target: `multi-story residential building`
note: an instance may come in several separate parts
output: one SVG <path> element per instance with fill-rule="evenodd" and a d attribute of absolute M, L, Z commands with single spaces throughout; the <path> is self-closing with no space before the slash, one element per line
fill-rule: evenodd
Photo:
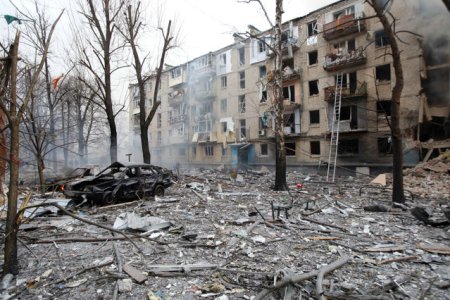
<path fill-rule="evenodd" d="M 391 91 L 395 81 L 388 38 L 370 6 L 363 0 L 342 0 L 285 23 L 283 27 L 283 82 L 285 134 L 288 166 L 317 164 L 328 160 L 331 126 L 333 117 L 337 75 L 342 75 L 342 98 L 339 120 L 338 164 L 352 166 L 388 165 L 392 162 L 390 136 Z M 274 56 L 270 48 L 273 37 L 273 31 L 261 31 L 249 25 L 252 38 L 234 35 L 235 42 L 226 47 L 199 57 L 183 65 L 169 68 L 165 71 L 159 93 L 161 104 L 150 128 L 152 162 L 171 166 L 177 163 L 196 165 L 275 165 L 274 126 L 271 83 Z M 439 41 L 448 47 L 443 54 L 423 42 L 428 39 L 411 34 L 402 34 L 400 43 L 405 82 L 401 100 L 401 128 L 404 135 L 406 163 L 415 163 L 419 158 L 415 147 L 420 143 L 431 138 L 441 141 L 439 147 L 449 147 L 449 63 L 448 34 Z M 421 3 L 404 5 L 398 1 L 391 1 L 387 8 L 397 19 L 396 28 L 417 32 Z M 131 85 L 130 112 L 130 125 L 136 128 L 136 95 Z M 151 104 L 155 79 L 150 76 L 146 90 Z M 436 77 L 443 81 L 443 85 L 436 84 Z"/>

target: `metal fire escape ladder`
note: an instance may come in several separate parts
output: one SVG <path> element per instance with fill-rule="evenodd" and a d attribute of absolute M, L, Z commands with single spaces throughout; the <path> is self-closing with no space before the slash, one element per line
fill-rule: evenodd
<path fill-rule="evenodd" d="M 336 181 L 335 180 L 336 167 L 338 152 L 339 134 L 340 114 L 341 110 L 342 90 L 343 73 L 338 73 L 336 76 L 336 83 L 334 96 L 333 116 L 332 121 L 331 132 L 329 153 L 327 173 L 327 181 L 330 181 L 331 171 L 332 167 L 332 182 Z"/>

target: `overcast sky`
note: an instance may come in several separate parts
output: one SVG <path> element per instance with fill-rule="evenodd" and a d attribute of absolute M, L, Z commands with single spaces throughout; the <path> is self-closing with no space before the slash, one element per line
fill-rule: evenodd
<path fill-rule="evenodd" d="M 170 19 L 174 21 L 174 26 L 180 30 L 179 39 L 179 47 L 168 55 L 167 62 L 174 65 L 183 63 L 210 51 L 214 51 L 233 43 L 232 34 L 236 32 L 246 32 L 248 23 L 261 30 L 269 29 L 269 24 L 257 2 L 248 3 L 241 3 L 237 0 L 155 0 L 151 1 L 143 0 L 142 3 L 145 8 L 145 16 L 148 21 L 146 30 L 152 31 L 157 23 L 159 12 L 163 12 L 164 24 Z M 45 8 L 46 13 L 54 20 L 63 7 L 66 11 L 56 30 L 51 49 L 51 69 L 52 75 L 66 73 L 68 68 L 65 49 L 70 49 L 75 47 L 71 34 L 72 23 L 79 23 L 80 19 L 71 16 L 77 16 L 79 11 L 78 0 L 38 0 L 39 5 Z M 291 19 L 305 15 L 312 11 L 336 1 L 332 0 L 284 0 L 283 22 Z M 21 8 L 27 8 L 33 13 L 33 0 L 0 0 L 0 14 L 18 15 L 15 8 L 11 5 L 11 1 Z M 122 99 L 126 99 L 128 80 L 132 74 L 132 70 L 116 74 L 116 82 L 120 82 L 115 88 L 117 92 L 115 96 Z M 155 58 L 160 45 L 157 39 L 158 35 L 147 37 L 141 47 Z M 13 38 L 17 24 L 8 27 L 2 16 L 0 24 L 1 39 L 3 43 L 7 37 Z M 275 14 L 275 0 L 261 0 L 273 23 Z"/>

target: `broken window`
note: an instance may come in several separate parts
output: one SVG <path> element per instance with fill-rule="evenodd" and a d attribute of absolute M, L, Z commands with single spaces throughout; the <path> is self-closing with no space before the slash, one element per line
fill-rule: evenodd
<path fill-rule="evenodd" d="M 286 156 L 295 156 L 296 154 L 296 143 L 285 143 Z"/>
<path fill-rule="evenodd" d="M 221 99 L 221 111 L 222 113 L 226 113 L 227 111 L 227 99 Z"/>
<path fill-rule="evenodd" d="M 308 65 L 313 65 L 318 63 L 318 51 L 316 50 L 314 51 L 312 51 L 308 53 Z"/>
<path fill-rule="evenodd" d="M 221 122 L 222 133 L 223 131 L 224 133 L 227 132 L 227 122 Z"/>
<path fill-rule="evenodd" d="M 377 83 L 379 82 L 383 82 L 390 81 L 391 79 L 391 71 L 390 64 L 386 64 L 386 65 L 377 66 L 376 69 L 376 77 Z"/>
<path fill-rule="evenodd" d="M 310 154 L 313 155 L 319 155 L 321 154 L 320 147 L 320 141 L 310 141 Z"/>
<path fill-rule="evenodd" d="M 246 126 L 246 121 L 245 119 L 241 119 L 240 122 L 240 137 L 241 139 L 245 139 L 247 137 Z"/>
<path fill-rule="evenodd" d="M 307 33 L 308 37 L 314 36 L 314 35 L 318 34 L 317 21 L 316 20 L 309 22 L 307 25 Z"/>
<path fill-rule="evenodd" d="M 157 128 L 161 128 L 162 122 L 162 117 L 161 113 L 158 113 L 157 116 Z"/>
<path fill-rule="evenodd" d="M 197 149 L 196 146 L 193 146 L 192 149 L 192 157 L 195 159 L 197 153 Z"/>
<path fill-rule="evenodd" d="M 222 156 L 226 156 L 227 154 L 227 149 L 223 147 L 222 148 Z"/>
<path fill-rule="evenodd" d="M 227 76 L 225 75 L 226 76 L 222 76 L 221 79 L 221 86 L 222 88 L 226 88 L 227 86 Z"/>
<path fill-rule="evenodd" d="M 374 33 L 375 35 L 375 46 L 376 48 L 383 47 L 390 45 L 390 41 L 384 30 L 379 30 Z"/>
<path fill-rule="evenodd" d="M 378 153 L 381 154 L 392 154 L 392 150 L 391 137 L 383 137 L 377 139 L 378 149 Z"/>
<path fill-rule="evenodd" d="M 222 53 L 224 54 L 220 54 L 219 57 L 220 65 L 224 66 L 225 65 L 227 64 L 226 53 Z"/>
<path fill-rule="evenodd" d="M 313 110 L 309 112 L 310 116 L 310 124 L 320 124 L 320 111 L 318 110 Z"/>
<path fill-rule="evenodd" d="M 239 63 L 240 65 L 244 65 L 245 63 L 245 47 L 242 47 L 238 49 L 239 53 Z"/>
<path fill-rule="evenodd" d="M 355 39 L 351 39 L 347 41 L 347 50 L 349 54 L 350 52 L 355 50 L 356 48 L 356 46 Z"/>
<path fill-rule="evenodd" d="M 391 100 L 384 100 L 380 101 L 377 101 L 377 112 L 379 116 L 391 116 Z"/>
<path fill-rule="evenodd" d="M 268 144 L 260 144 L 261 156 L 267 156 L 268 154 Z"/>
<path fill-rule="evenodd" d="M 348 15 L 353 15 L 354 17 L 355 10 L 354 6 L 349 6 L 351 7 L 348 7 L 335 13 L 334 14 L 334 19 L 336 20 L 343 16 Z"/>
<path fill-rule="evenodd" d="M 350 120 L 351 118 L 351 106 L 343 106 L 345 107 L 341 107 L 340 114 L 340 119 L 341 121 L 346 120 Z"/>
<path fill-rule="evenodd" d="M 268 91 L 265 90 L 261 91 L 261 94 L 260 103 L 263 103 L 267 101 L 267 92 Z"/>
<path fill-rule="evenodd" d="M 260 67 L 259 65 L 259 77 L 262 78 L 266 76 L 267 72 L 266 67 L 265 65 L 261 65 Z"/>
<path fill-rule="evenodd" d="M 291 86 L 283 87 L 283 97 L 284 99 L 288 99 L 292 102 L 295 102 L 295 89 L 294 85 L 289 85 Z"/>
<path fill-rule="evenodd" d="M 179 66 L 178 68 L 172 69 L 170 73 L 171 74 L 171 78 L 173 79 L 177 78 L 181 76 L 181 69 Z"/>
<path fill-rule="evenodd" d="M 311 96 L 318 95 L 319 93 L 319 89 L 318 80 L 312 80 L 314 81 L 309 81 L 309 95 Z"/>
<path fill-rule="evenodd" d="M 240 95 L 238 99 L 239 107 L 239 113 L 245 113 L 246 111 L 246 106 L 245 95 Z"/>
<path fill-rule="evenodd" d="M 243 72 L 239 72 L 239 77 L 240 87 L 241 89 L 245 89 L 245 71 L 241 71 Z"/>
<path fill-rule="evenodd" d="M 349 106 L 345 106 L 341 107 L 339 120 L 342 121 L 350 121 L 350 129 L 357 129 L 358 125 L 357 111 L 357 107 L 356 105 L 353 105 Z"/>
<path fill-rule="evenodd" d="M 214 154 L 214 147 L 211 145 L 207 145 L 209 146 L 205 146 L 205 156 L 213 156 Z"/>
<path fill-rule="evenodd" d="M 340 140 L 338 146 L 338 153 L 341 154 L 355 154 L 359 153 L 359 143 L 358 139 L 350 139 L 348 140 Z"/>

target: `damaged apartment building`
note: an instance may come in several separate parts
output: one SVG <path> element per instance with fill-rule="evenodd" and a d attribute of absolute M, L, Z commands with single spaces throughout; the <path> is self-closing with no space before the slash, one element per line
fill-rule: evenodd
<path fill-rule="evenodd" d="M 389 39 L 384 32 L 372 9 L 364 0 L 343 0 L 284 23 L 282 36 L 283 46 L 283 83 L 285 134 L 288 166 L 315 166 L 328 161 L 332 132 L 337 130 L 333 123 L 334 104 L 339 98 L 340 110 L 337 119 L 339 131 L 337 163 L 343 166 L 389 166 L 393 160 L 390 134 L 391 92 L 395 82 Z M 161 104 L 150 127 L 150 143 L 153 163 L 171 167 L 176 164 L 206 166 L 222 165 L 229 166 L 273 166 L 275 161 L 274 112 L 269 84 L 275 58 L 267 45 L 273 42 L 272 30 L 261 31 L 249 25 L 250 36 L 234 35 L 234 43 L 175 67 L 168 67 L 163 74 L 159 95 Z M 449 114 L 449 32 L 425 29 L 429 22 L 425 21 L 423 1 L 412 1 L 406 5 L 400 1 L 380 1 L 397 19 L 395 29 L 419 34 L 399 33 L 402 61 L 405 81 L 401 101 L 401 125 L 404 141 L 405 165 L 412 165 L 450 145 Z M 139 158 L 139 94 L 136 86 L 130 85 L 130 126 L 134 133 L 131 143 Z M 154 76 L 150 75 L 145 88 L 149 106 L 152 102 Z M 450 28 L 441 23 L 440 28 Z M 447 14 L 442 20 L 448 21 Z M 448 13 L 442 10 L 438 14 Z"/>

